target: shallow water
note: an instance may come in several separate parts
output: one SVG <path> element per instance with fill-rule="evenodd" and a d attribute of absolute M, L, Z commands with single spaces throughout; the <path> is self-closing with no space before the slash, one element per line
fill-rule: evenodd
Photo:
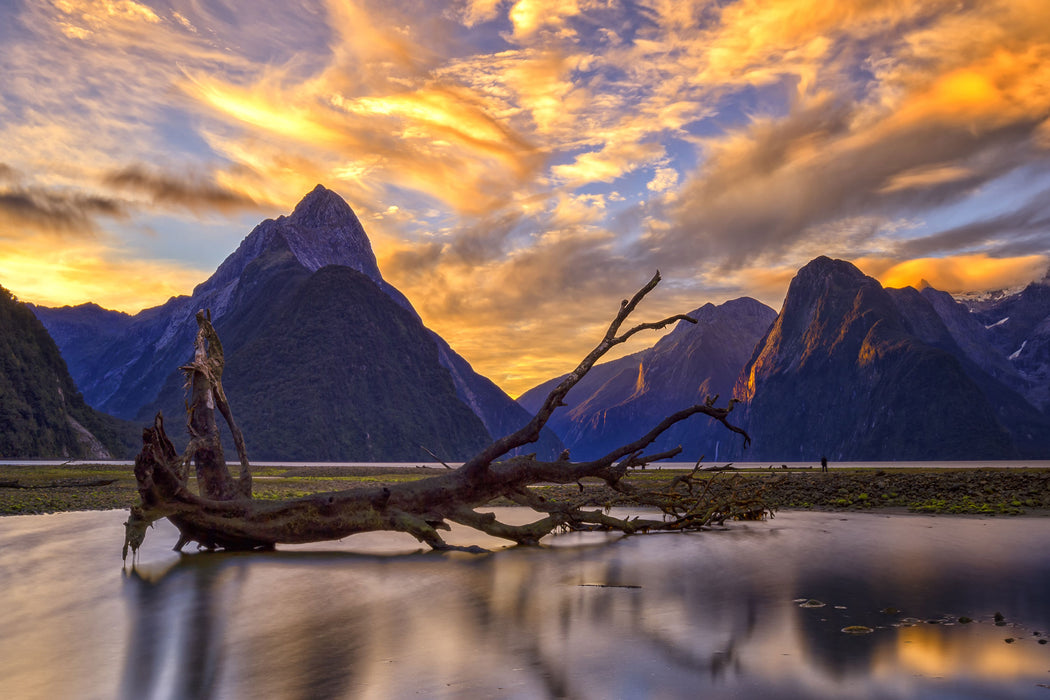
<path fill-rule="evenodd" d="M 422 554 L 411 537 L 385 533 L 263 554 L 173 554 L 174 530 L 165 524 L 150 532 L 135 569 L 120 565 L 123 511 L 0 518 L 0 583 L 4 598 L 0 642 L 0 693 L 6 698 L 398 698 L 402 697 L 613 698 L 1050 698 L 1050 644 L 1039 644 L 1050 632 L 1050 518 L 979 518 L 787 512 L 766 523 L 735 524 L 723 531 L 616 539 L 600 535 L 554 537 L 547 548 L 507 549 L 487 555 Z M 495 546 L 497 541 L 457 529 L 449 539 Z M 872 627 L 870 634 L 852 635 L 840 631 L 851 624 Z M 501 517 L 522 518 L 522 511 L 503 509 Z M 802 607 L 811 598 L 823 607 Z"/>

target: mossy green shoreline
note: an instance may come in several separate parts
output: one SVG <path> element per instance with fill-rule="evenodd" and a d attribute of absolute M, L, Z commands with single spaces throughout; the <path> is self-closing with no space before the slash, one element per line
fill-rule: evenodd
<path fill-rule="evenodd" d="M 761 470 L 704 473 L 704 477 L 712 479 L 712 490 L 765 487 L 769 503 L 779 509 L 872 511 L 881 510 L 958 514 L 1050 515 L 1050 468 L 999 469 L 906 469 L 833 469 L 825 474 L 817 470 Z M 131 466 L 79 465 L 57 466 L 0 466 L 0 515 L 18 515 L 87 510 L 124 509 L 139 500 Z M 423 467 L 330 467 L 312 468 L 256 467 L 255 497 L 267 499 L 289 498 L 314 493 L 395 483 L 441 474 L 443 468 Z M 631 505 L 630 500 L 596 480 L 584 480 L 582 494 L 579 486 L 535 486 L 549 499 L 582 499 L 591 505 Z M 682 471 L 651 468 L 632 472 L 626 479 L 635 485 L 658 489 Z"/>

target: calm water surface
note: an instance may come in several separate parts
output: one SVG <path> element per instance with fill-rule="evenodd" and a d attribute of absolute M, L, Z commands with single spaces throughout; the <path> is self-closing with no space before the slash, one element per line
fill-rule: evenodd
<path fill-rule="evenodd" d="M 271 554 L 173 554 L 175 531 L 164 523 L 149 534 L 135 569 L 120 564 L 123 511 L 0 518 L 0 581 L 4 602 L 0 628 L 0 696 L 7 698 L 376 698 L 1050 698 L 1050 644 L 1038 644 L 1050 634 L 1050 518 L 975 518 L 784 512 L 768 523 L 735 524 L 723 531 L 619 539 L 576 535 L 553 538 L 547 548 L 508 549 L 481 556 L 420 553 L 413 538 L 396 534 L 359 535 L 337 543 L 289 548 Z M 497 542 L 471 532 L 453 531 L 450 540 L 496 546 Z M 840 631 L 850 625 L 866 625 L 875 631 L 857 637 Z M 521 510 L 500 515 L 521 522 Z M 812 598 L 824 606 L 803 607 Z"/>

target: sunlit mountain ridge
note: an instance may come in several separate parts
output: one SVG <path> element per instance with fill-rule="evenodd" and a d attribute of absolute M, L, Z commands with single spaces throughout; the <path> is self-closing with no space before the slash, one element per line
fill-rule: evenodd
<path fill-rule="evenodd" d="M 745 452 L 742 442 L 699 416 L 682 425 L 675 441 L 683 446 L 682 459 L 743 459 L 751 461 L 884 460 L 1050 458 L 1050 417 L 1045 413 L 1050 346 L 1050 279 L 973 311 L 933 287 L 887 289 L 848 262 L 819 256 L 801 269 L 792 282 L 780 314 L 768 311 L 753 338 L 729 330 L 725 321 L 743 316 L 724 312 L 722 325 L 684 323 L 660 343 L 680 334 L 693 334 L 692 352 L 655 352 L 659 347 L 599 366 L 569 401 L 569 408 L 551 422 L 570 450 L 585 457 L 607 450 L 627 429 L 640 436 L 663 416 L 718 393 L 722 404 L 739 398 L 731 420 L 749 431 L 754 443 Z M 531 410 L 542 397 L 550 382 L 525 393 L 519 400 Z M 641 380 L 656 376 L 678 376 L 674 391 Z M 737 358 L 735 362 L 713 363 L 715 354 Z M 717 308 L 727 309 L 746 300 L 737 300 Z M 612 431 L 612 416 L 623 416 Z M 1011 313 L 1014 320 L 995 322 Z M 705 317 L 706 307 L 694 313 Z"/>

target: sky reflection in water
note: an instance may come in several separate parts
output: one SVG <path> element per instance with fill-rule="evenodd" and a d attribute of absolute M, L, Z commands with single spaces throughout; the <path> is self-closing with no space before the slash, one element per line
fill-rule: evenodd
<path fill-rule="evenodd" d="M 745 697 L 784 698 L 1050 698 L 1050 644 L 1038 644 L 1050 634 L 1050 518 L 983 519 L 857 514 L 783 513 L 771 522 L 733 525 L 727 531 L 611 540 L 599 535 L 558 537 L 545 549 L 511 549 L 484 556 L 421 554 L 408 536 L 380 534 L 266 554 L 182 556 L 166 551 L 177 538 L 169 526 L 150 532 L 136 570 L 121 573 L 122 512 L 0 518 L 0 580 L 5 592 L 5 624 L 0 629 L 0 683 L 6 697 L 289 698 L 501 697 L 644 698 Z M 874 632 L 856 637 L 840 631 L 848 625 L 868 625 Z M 478 541 L 475 533 L 452 533 L 463 541 Z M 820 600 L 824 607 L 800 607 L 808 599 Z M 993 613 L 1002 612 L 1006 625 L 995 626 Z"/>

